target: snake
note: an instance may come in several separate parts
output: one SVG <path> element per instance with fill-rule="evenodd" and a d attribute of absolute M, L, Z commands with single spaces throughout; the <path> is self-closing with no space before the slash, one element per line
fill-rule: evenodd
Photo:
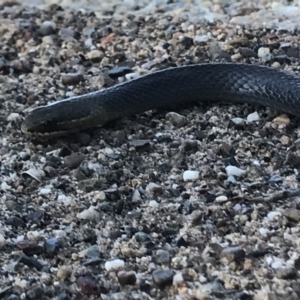
<path fill-rule="evenodd" d="M 35 108 L 25 118 L 21 126 L 22 132 L 28 136 L 38 138 L 61 136 L 103 125 L 110 121 L 139 114 L 151 110 L 167 107 L 171 108 L 180 104 L 211 102 L 236 103 L 249 103 L 255 105 L 267 107 L 300 117 L 300 78 L 294 73 L 259 64 L 237 63 L 202 63 L 197 64 L 172 67 L 152 72 L 124 82 L 118 83 L 113 86 L 84 94 L 78 95 Z"/>

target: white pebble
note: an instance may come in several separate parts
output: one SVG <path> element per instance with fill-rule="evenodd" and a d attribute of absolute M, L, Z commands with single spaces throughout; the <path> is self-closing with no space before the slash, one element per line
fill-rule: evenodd
<path fill-rule="evenodd" d="M 202 275 L 200 275 L 199 278 L 200 283 L 206 283 L 207 282 L 207 278 Z"/>
<path fill-rule="evenodd" d="M 100 219 L 100 214 L 96 211 L 94 206 L 90 206 L 89 208 L 77 214 L 77 218 L 82 219 L 92 220 L 96 220 L 96 221 Z"/>
<path fill-rule="evenodd" d="M 127 80 L 131 80 L 135 79 L 139 77 L 139 74 L 137 73 L 129 73 L 125 75 L 125 77 Z"/>
<path fill-rule="evenodd" d="M 259 231 L 259 233 L 263 236 L 267 236 L 270 232 L 268 229 L 264 228 L 260 228 Z"/>
<path fill-rule="evenodd" d="M 257 121 L 261 120 L 260 119 L 260 118 L 257 112 L 256 112 L 249 114 L 247 117 L 247 122 L 249 123 Z"/>
<path fill-rule="evenodd" d="M 276 211 L 272 211 L 268 213 L 267 217 L 269 220 L 273 220 L 275 217 L 283 215 L 280 213 L 282 212 Z"/>
<path fill-rule="evenodd" d="M 234 205 L 233 209 L 238 212 L 239 211 L 243 210 L 242 209 L 242 206 L 239 204 L 235 204 L 237 205 Z"/>
<path fill-rule="evenodd" d="M 11 188 L 12 187 L 5 182 L 2 182 L 1 186 L 1 190 L 5 191 L 6 190 L 10 190 Z"/>
<path fill-rule="evenodd" d="M 226 168 L 226 172 L 228 176 L 240 176 L 244 174 L 245 172 L 245 170 L 243 170 L 235 166 L 227 166 Z"/>
<path fill-rule="evenodd" d="M 222 195 L 215 198 L 216 203 L 217 202 L 224 202 L 228 200 L 228 197 L 224 196 L 226 195 Z"/>
<path fill-rule="evenodd" d="M 232 122 L 237 125 L 240 125 L 245 123 L 244 119 L 238 117 L 234 117 L 236 118 L 231 119 Z"/>
<path fill-rule="evenodd" d="M 21 119 L 21 116 L 17 113 L 12 113 L 7 117 L 7 121 L 9 122 L 13 121 L 17 121 Z"/>
<path fill-rule="evenodd" d="M 156 208 L 158 208 L 159 205 L 158 205 L 157 201 L 153 200 L 150 200 L 149 203 L 149 207 Z"/>
<path fill-rule="evenodd" d="M 261 58 L 270 53 L 270 49 L 265 47 L 260 47 L 258 50 L 258 57 Z"/>
<path fill-rule="evenodd" d="M 188 171 L 184 171 L 183 175 L 183 179 L 184 181 L 197 180 L 199 177 L 199 171 L 186 170 Z"/>
<path fill-rule="evenodd" d="M 41 195 L 47 195 L 51 193 L 51 189 L 47 188 L 42 188 L 39 193 Z"/>
<path fill-rule="evenodd" d="M 105 268 L 108 272 L 114 270 L 124 267 L 125 264 L 123 260 L 119 259 L 114 259 L 116 260 L 108 261 L 105 263 Z"/>
<path fill-rule="evenodd" d="M 66 199 L 66 196 L 64 194 L 60 194 L 59 196 L 58 194 L 57 201 L 62 202 Z"/>

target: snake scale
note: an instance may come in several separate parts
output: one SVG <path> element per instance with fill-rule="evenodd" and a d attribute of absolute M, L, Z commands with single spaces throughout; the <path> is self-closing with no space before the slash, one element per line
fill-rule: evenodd
<path fill-rule="evenodd" d="M 170 68 L 154 72 L 123 83 L 117 84 L 109 88 L 73 97 L 36 108 L 28 114 L 21 126 L 22 131 L 27 135 L 39 138 L 65 135 L 107 123 L 109 121 L 133 115 L 157 108 L 185 103 L 211 101 L 227 103 L 234 102 L 267 106 L 293 115 L 300 116 L 300 77 L 286 72 L 269 67 L 251 64 L 223 63 L 206 63 L 204 64 L 192 65 Z"/>

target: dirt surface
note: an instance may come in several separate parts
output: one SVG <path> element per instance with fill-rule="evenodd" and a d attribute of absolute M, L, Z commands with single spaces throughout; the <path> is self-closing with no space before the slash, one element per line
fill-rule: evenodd
<path fill-rule="evenodd" d="M 126 14 L 107 19 L 97 18 L 93 12 L 73 12 L 54 4 L 44 10 L 9 4 L 0 6 L 0 91 L 0 132 L 0 189 L 1 201 L 0 224 L 0 298 L 12 300 L 23 299 L 268 299 L 299 299 L 300 240 L 299 173 L 300 159 L 298 119 L 266 108 L 243 105 L 201 105 L 173 111 L 152 111 L 67 137 L 48 141 L 30 140 L 20 130 L 20 124 L 31 109 L 60 99 L 110 86 L 120 81 L 166 67 L 213 61 L 228 61 L 263 64 L 299 74 L 299 36 L 297 31 L 283 25 L 287 18 L 262 27 L 252 25 L 251 19 L 258 10 L 245 10 L 227 17 L 228 21 L 200 19 L 192 22 L 171 11 L 157 11 L 153 14 L 138 15 Z M 243 16 L 250 24 L 237 24 Z M 219 6 L 219 13 L 226 15 L 226 10 Z"/>

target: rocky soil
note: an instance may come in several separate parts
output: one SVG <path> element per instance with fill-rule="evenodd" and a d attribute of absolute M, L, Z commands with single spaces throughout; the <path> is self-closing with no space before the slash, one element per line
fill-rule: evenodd
<path fill-rule="evenodd" d="M 116 14 L 114 10 L 97 12 L 85 9 L 71 11 L 63 5 L 53 4 L 42 9 L 22 6 L 14 2 L 2 2 L 0 9 L 0 171 L 0 298 L 8 300 L 29 299 L 174 299 L 178 300 L 201 299 L 299 299 L 300 241 L 299 168 L 300 164 L 299 119 L 268 108 L 247 105 L 207 104 L 165 111 L 152 111 L 118 121 L 64 138 L 40 141 L 28 138 L 20 130 L 21 121 L 33 108 L 64 98 L 111 86 L 116 83 L 163 68 L 204 62 L 225 61 L 261 64 L 299 74 L 298 3 L 261 1 L 232 4 L 225 2 L 184 1 L 180 4 L 163 1 L 155 3 L 149 11 L 134 7 Z"/>

